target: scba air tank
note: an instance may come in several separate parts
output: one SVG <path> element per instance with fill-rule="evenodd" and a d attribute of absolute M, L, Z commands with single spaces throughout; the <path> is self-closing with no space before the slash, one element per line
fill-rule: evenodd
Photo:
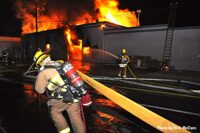
<path fill-rule="evenodd" d="M 63 69 L 67 78 L 72 85 L 77 89 L 77 92 L 78 90 L 80 94 L 81 92 L 81 95 L 87 94 L 85 93 L 87 92 L 84 88 L 84 83 L 83 81 L 74 68 L 69 62 L 65 62 L 63 66 Z"/>

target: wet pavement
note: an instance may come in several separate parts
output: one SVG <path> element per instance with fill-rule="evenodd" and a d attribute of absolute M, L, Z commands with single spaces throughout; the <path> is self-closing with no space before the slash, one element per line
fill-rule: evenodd
<path fill-rule="evenodd" d="M 117 67 L 109 64 L 92 64 L 88 63 L 80 64 L 75 63 L 74 66 L 84 73 L 87 74 L 107 86 L 122 94 L 130 99 L 135 101 L 154 112 L 181 126 L 193 132 L 200 132 L 200 97 L 199 93 L 200 87 L 200 74 L 196 72 L 185 72 L 181 71 L 167 72 L 161 72 L 157 70 L 145 70 L 133 69 L 134 74 L 141 79 L 140 81 L 136 80 L 131 73 L 128 74 L 128 78 L 124 79 L 116 77 L 118 69 Z M 0 116 L 0 126 L 4 128 L 8 133 L 56 133 L 56 130 L 52 122 L 49 118 L 46 105 L 47 97 L 44 95 L 38 95 L 34 90 L 33 79 L 24 79 L 22 75 L 28 68 L 22 65 L 12 69 L 1 68 L 0 77 L 0 86 L 1 95 L 0 99 L 1 103 Z M 88 89 L 91 95 L 93 102 L 92 106 L 83 108 L 85 115 L 86 124 L 88 133 L 137 133 L 150 132 L 154 133 L 159 131 L 140 120 L 111 101 L 96 91 L 92 88 L 88 86 Z M 158 79 L 165 79 L 163 80 L 153 80 L 149 78 Z M 152 85 L 145 85 L 149 83 Z"/>

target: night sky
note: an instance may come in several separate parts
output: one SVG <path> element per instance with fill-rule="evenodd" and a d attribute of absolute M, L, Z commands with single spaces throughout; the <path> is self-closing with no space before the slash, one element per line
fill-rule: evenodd
<path fill-rule="evenodd" d="M 171 1 L 173 0 L 119 0 L 120 5 L 119 8 L 122 9 L 127 9 L 136 11 L 137 9 L 141 9 L 142 11 L 140 17 L 141 26 L 148 25 L 161 24 L 165 24 L 167 23 L 168 11 L 169 6 Z M 21 20 L 17 19 L 15 16 L 15 11 L 16 13 L 14 2 L 17 0 L 0 0 L 0 15 L 1 19 L 0 30 L 0 36 L 20 36 L 21 34 Z M 194 26 L 200 26 L 200 19 L 199 15 L 200 11 L 200 0 L 176 0 L 178 3 L 177 11 L 176 24 L 177 27 Z M 79 0 L 74 0 L 77 1 L 81 1 Z M 88 0 L 83 0 L 86 1 Z"/>
<path fill-rule="evenodd" d="M 15 10 L 13 5 L 14 1 L 13 3 L 14 0 L 0 0 L 0 16 L 1 20 L 0 21 L 1 21 L 0 26 L 0 36 L 20 36 L 21 30 L 21 21 L 16 18 L 15 15 Z"/>
<path fill-rule="evenodd" d="M 175 1 L 178 3 L 177 6 L 176 25 L 177 27 L 194 26 L 200 26 L 200 16 L 199 18 L 200 10 L 200 0 L 119 0 L 121 3 L 120 2 L 121 7 L 128 7 L 128 9 L 132 9 L 136 11 L 137 9 L 141 9 L 142 11 L 140 18 L 141 25 L 147 25 L 162 24 L 166 24 L 168 21 L 168 11 L 170 3 L 175 2 Z"/>

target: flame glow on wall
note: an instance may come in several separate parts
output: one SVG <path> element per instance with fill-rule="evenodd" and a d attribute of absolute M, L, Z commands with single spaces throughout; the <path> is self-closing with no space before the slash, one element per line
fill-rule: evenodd
<path fill-rule="evenodd" d="M 69 47 L 68 46 L 69 56 L 74 59 L 71 60 L 82 60 L 82 40 L 78 39 L 77 38 L 76 34 L 71 30 L 68 28 L 65 30 L 66 39 L 68 43 Z"/>

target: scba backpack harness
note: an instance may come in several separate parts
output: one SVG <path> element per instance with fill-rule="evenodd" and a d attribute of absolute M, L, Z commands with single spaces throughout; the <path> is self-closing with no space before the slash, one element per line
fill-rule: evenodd
<path fill-rule="evenodd" d="M 85 106 L 89 106 L 92 102 L 88 93 L 84 88 L 85 88 L 85 85 L 83 81 L 74 68 L 69 62 L 64 62 L 62 65 L 60 62 L 60 66 L 47 65 L 46 64 L 45 69 L 50 68 L 54 68 L 58 71 L 59 75 L 62 79 L 64 81 L 63 85 L 60 85 L 53 81 L 49 80 L 49 84 L 52 84 L 56 86 L 56 90 L 55 88 L 54 91 L 50 91 L 49 89 L 45 89 L 47 90 L 46 93 L 49 98 L 54 99 L 63 99 L 63 102 L 68 103 L 73 102 L 77 102 L 81 99 L 83 105 Z"/>

